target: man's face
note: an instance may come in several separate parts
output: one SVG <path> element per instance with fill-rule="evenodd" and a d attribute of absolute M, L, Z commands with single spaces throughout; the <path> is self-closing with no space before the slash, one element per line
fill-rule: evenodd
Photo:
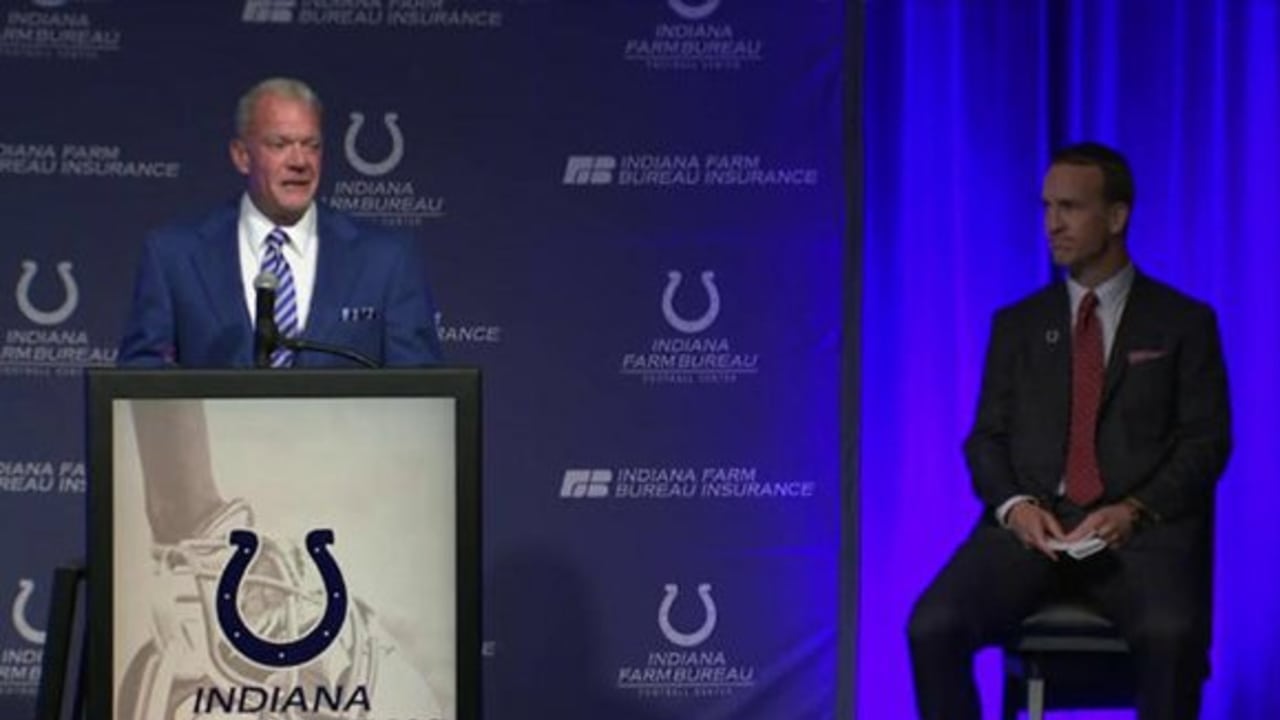
<path fill-rule="evenodd" d="M 322 152 L 320 120 L 314 108 L 304 101 L 268 93 L 258 98 L 253 106 L 244 136 L 231 141 L 231 154 L 233 165 L 248 178 L 248 194 L 257 207 L 276 224 L 291 225 L 297 222 L 310 206 L 318 188 Z"/>
<path fill-rule="evenodd" d="M 1054 164 L 1045 176 L 1043 190 L 1044 222 L 1054 263 L 1069 270 L 1075 275 L 1098 265 L 1120 250 L 1121 235 L 1128 213 L 1128 206 L 1117 203 L 1107 203 L 1103 194 L 1103 173 L 1098 167 L 1084 165 Z"/>

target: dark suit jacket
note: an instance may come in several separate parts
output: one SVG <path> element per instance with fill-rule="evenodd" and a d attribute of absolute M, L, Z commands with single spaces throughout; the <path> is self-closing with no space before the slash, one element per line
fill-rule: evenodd
<path fill-rule="evenodd" d="M 117 359 L 121 366 L 251 367 L 253 363 L 253 335 L 240 268 L 237 231 L 239 202 L 224 206 L 197 224 L 172 226 L 152 233 L 145 241 L 138 267 L 132 306 Z M 438 362 L 440 356 L 434 321 L 434 309 L 423 276 L 423 266 L 410 238 L 354 222 L 342 214 L 317 206 L 318 251 L 315 284 L 303 339 L 355 350 L 386 366 L 419 366 Z M 298 354 L 296 365 L 307 367 L 350 365 L 350 361 L 331 355 L 305 351 Z"/>
<path fill-rule="evenodd" d="M 1097 432 L 1098 457 L 1105 488 L 1104 504 L 1133 496 L 1164 522 L 1199 526 L 1201 532 L 1212 501 L 1215 483 L 1225 466 L 1230 450 L 1230 420 L 1226 375 L 1214 312 L 1206 305 L 1139 273 L 1135 277 L 1109 359 Z M 1065 283 L 1058 282 L 995 314 L 976 421 L 964 446 L 972 480 L 990 518 L 993 510 L 1014 495 L 1026 493 L 1050 505 L 1064 476 L 1070 412 L 1071 333 L 1070 301 Z"/>

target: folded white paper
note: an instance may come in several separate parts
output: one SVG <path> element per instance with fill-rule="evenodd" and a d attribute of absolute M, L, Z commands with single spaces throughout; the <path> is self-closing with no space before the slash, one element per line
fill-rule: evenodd
<path fill-rule="evenodd" d="M 1107 543 L 1095 535 L 1084 538 L 1070 543 L 1051 539 L 1048 544 L 1051 549 L 1065 552 L 1074 559 L 1084 559 L 1102 550 L 1107 547 Z"/>

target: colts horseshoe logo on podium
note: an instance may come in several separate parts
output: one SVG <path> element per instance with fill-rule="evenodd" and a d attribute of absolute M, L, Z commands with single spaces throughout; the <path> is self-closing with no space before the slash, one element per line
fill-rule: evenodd
<path fill-rule="evenodd" d="M 253 632 L 242 619 L 237 603 L 237 596 L 242 581 L 259 547 L 258 534 L 248 530 L 235 530 L 230 533 L 229 543 L 237 548 L 224 569 L 218 583 L 216 601 L 217 618 L 224 637 L 242 656 L 262 665 L 272 667 L 292 667 L 308 662 L 323 653 L 336 638 L 343 626 L 347 613 L 348 597 L 343 576 L 327 547 L 334 543 L 334 532 L 329 529 L 316 529 L 308 533 L 305 540 L 307 552 L 320 575 L 325 589 L 325 611 L 318 623 L 304 636 L 290 641 L 277 643 L 263 639 Z"/>

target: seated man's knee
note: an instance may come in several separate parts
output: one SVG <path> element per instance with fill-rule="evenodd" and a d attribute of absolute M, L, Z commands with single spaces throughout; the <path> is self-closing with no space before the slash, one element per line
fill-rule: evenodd
<path fill-rule="evenodd" d="M 1193 616 L 1187 613 L 1151 611 L 1141 617 L 1130 632 L 1131 639 L 1136 645 L 1154 648 L 1184 648 L 1203 643 L 1205 635 L 1202 624 L 1197 622 Z"/>
<path fill-rule="evenodd" d="M 908 621 L 907 632 L 909 643 L 913 646 L 928 645 L 940 642 L 952 643 L 959 637 L 966 635 L 966 624 L 960 612 L 951 604 L 935 601 L 927 594 L 915 604 Z"/>

